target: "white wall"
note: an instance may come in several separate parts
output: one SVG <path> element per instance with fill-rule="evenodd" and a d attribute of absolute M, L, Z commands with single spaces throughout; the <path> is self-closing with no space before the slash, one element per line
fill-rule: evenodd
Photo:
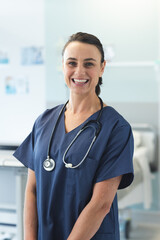
<path fill-rule="evenodd" d="M 29 47 L 33 46 L 40 47 L 44 47 L 45 43 L 44 39 L 44 4 L 43 0 L 6 0 L 4 1 L 0 0 L 0 51 L 6 51 L 9 58 L 9 64 L 0 64 L 0 144 L 4 145 L 18 144 L 28 135 L 31 130 L 34 121 L 37 117 L 45 108 L 45 64 L 29 65 L 21 65 L 21 52 L 23 47 Z M 12 78 L 13 85 L 15 85 L 17 92 L 15 93 L 10 93 L 6 91 L 6 78 Z M 23 86 L 25 81 L 26 83 L 27 87 Z"/>
<path fill-rule="evenodd" d="M 158 0 L 87 0 L 61 0 L 49 0 L 45 2 L 45 14 L 46 20 L 45 24 L 46 34 L 46 38 L 47 72 L 47 100 L 51 102 L 62 102 L 66 100 L 68 96 L 64 84 L 63 75 L 60 70 L 61 62 L 61 50 L 64 43 L 70 35 L 78 31 L 83 31 L 92 33 L 99 37 L 104 45 L 112 44 L 116 54 L 114 62 L 121 61 L 156 61 L 158 58 L 158 7 L 157 9 Z M 106 68 L 103 79 L 102 98 L 107 102 L 157 102 L 158 99 L 157 84 L 155 80 L 154 72 L 152 68 L 135 68 L 113 69 Z"/>

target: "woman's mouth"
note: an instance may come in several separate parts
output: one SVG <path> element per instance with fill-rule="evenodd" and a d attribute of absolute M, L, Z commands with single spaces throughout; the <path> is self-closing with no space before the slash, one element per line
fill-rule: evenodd
<path fill-rule="evenodd" d="M 83 85 L 85 84 L 90 80 L 86 79 L 75 79 L 75 78 L 71 80 L 77 85 Z"/>

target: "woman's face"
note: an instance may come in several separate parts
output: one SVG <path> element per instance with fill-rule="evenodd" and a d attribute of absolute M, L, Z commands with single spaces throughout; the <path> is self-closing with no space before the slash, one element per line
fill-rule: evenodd
<path fill-rule="evenodd" d="M 101 55 L 99 51 L 96 46 L 89 44 L 83 43 L 76 41 L 69 43 L 64 52 L 63 59 L 63 69 L 65 81 L 67 85 L 70 89 L 72 93 L 79 94 L 95 94 L 95 88 L 98 83 L 99 79 L 102 75 L 104 71 L 105 66 L 105 62 L 101 64 Z"/>

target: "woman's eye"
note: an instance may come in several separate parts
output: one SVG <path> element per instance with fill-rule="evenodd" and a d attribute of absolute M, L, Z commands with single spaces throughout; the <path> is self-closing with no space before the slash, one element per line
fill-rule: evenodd
<path fill-rule="evenodd" d="M 76 66 L 76 62 L 69 62 L 68 64 L 71 66 Z"/>
<path fill-rule="evenodd" d="M 93 63 L 91 62 L 86 62 L 85 65 L 87 67 L 89 67 L 93 66 Z"/>

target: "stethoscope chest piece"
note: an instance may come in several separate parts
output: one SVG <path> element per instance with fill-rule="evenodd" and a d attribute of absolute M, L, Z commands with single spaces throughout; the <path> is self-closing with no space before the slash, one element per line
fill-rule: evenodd
<path fill-rule="evenodd" d="M 52 171 L 55 167 L 55 161 L 53 159 L 49 158 L 47 158 L 43 163 L 43 168 L 47 171 Z"/>

